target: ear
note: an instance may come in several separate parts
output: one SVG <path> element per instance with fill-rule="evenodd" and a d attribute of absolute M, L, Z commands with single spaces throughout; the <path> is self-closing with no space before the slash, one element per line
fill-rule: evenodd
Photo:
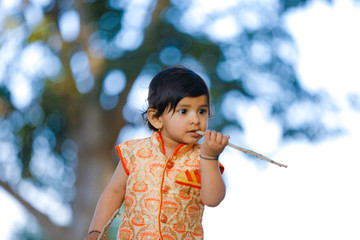
<path fill-rule="evenodd" d="M 157 110 L 153 109 L 154 108 L 149 108 L 147 112 L 147 118 L 148 120 L 152 125 L 153 126 L 157 129 L 160 130 L 163 126 L 162 118 L 156 116 Z"/>

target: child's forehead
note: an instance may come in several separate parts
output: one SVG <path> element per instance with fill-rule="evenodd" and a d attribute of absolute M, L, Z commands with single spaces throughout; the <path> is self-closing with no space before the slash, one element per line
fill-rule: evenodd
<path fill-rule="evenodd" d="M 180 100 L 177 105 L 178 107 L 189 106 L 204 106 L 208 107 L 208 99 L 206 95 L 200 95 L 202 96 L 194 97 L 185 97 Z"/>

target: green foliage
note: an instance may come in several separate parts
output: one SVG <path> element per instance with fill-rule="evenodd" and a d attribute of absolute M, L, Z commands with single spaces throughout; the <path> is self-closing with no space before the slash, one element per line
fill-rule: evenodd
<path fill-rule="evenodd" d="M 35 27 L 31 33 L 31 34 L 28 39 L 29 44 L 30 43 L 38 41 L 42 41 L 46 42 L 47 41 L 53 36 L 58 34 L 58 29 L 56 24 L 56 20 L 51 16 L 47 15 L 46 14 L 43 20 L 39 25 Z"/>

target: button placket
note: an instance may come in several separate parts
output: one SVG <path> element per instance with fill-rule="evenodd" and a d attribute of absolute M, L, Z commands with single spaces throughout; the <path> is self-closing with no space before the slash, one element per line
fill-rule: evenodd
<path fill-rule="evenodd" d="M 168 193 L 170 189 L 170 188 L 166 183 L 165 177 L 167 170 L 171 169 L 174 167 L 173 156 L 172 156 L 167 160 L 165 168 L 163 172 L 163 179 L 161 185 L 161 199 L 160 208 L 159 221 L 160 219 L 159 227 L 160 234 L 162 234 L 161 228 L 161 224 L 160 223 L 165 224 L 168 222 L 168 218 L 166 214 L 164 212 L 162 208 L 163 203 L 165 195 L 164 197 L 163 195 Z"/>

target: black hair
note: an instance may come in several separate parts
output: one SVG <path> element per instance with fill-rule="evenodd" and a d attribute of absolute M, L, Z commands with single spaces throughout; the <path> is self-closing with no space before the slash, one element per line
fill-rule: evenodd
<path fill-rule="evenodd" d="M 148 109 L 156 109 L 155 117 L 160 117 L 168 108 L 168 111 L 175 111 L 176 106 L 183 98 L 188 97 L 197 97 L 202 95 L 206 95 L 208 101 L 208 105 L 210 105 L 210 97 L 209 90 L 204 80 L 197 74 L 191 70 L 182 66 L 173 66 L 165 69 L 157 74 L 151 81 L 149 86 L 148 99 L 148 108 L 143 114 L 142 114 L 150 130 L 157 130 L 148 120 L 146 116 Z"/>

